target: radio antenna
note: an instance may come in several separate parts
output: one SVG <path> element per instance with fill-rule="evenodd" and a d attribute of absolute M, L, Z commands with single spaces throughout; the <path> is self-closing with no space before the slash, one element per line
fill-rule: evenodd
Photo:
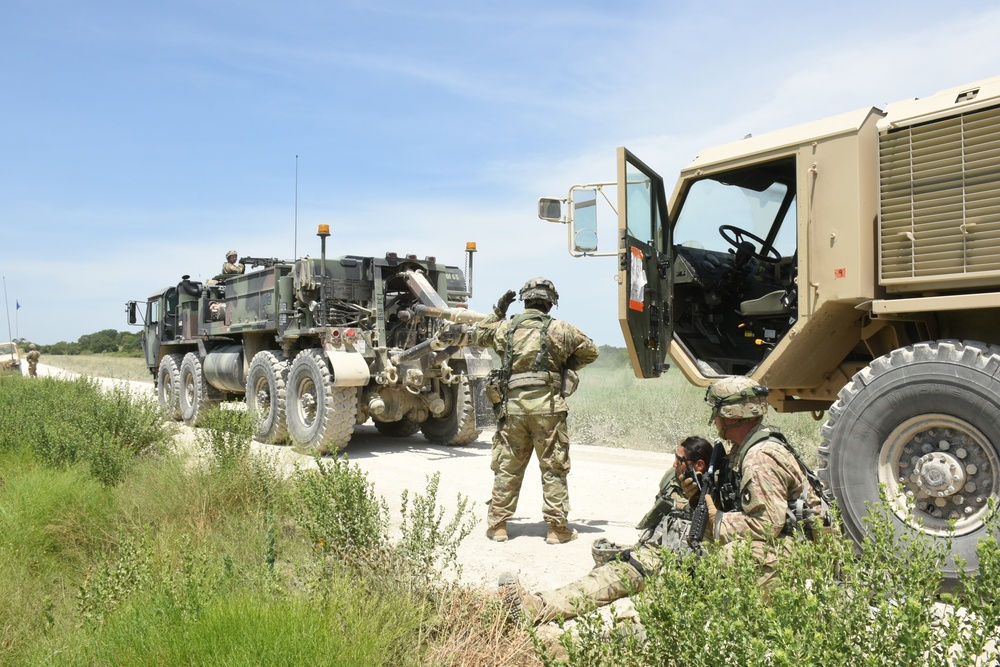
<path fill-rule="evenodd" d="M 294 211 L 294 229 L 293 252 L 293 260 L 298 258 L 297 249 L 297 211 L 298 189 L 298 154 L 295 157 L 295 188 Z"/>

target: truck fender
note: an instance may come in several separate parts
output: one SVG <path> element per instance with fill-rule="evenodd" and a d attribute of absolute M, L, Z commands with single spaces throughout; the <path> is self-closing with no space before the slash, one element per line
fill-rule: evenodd
<path fill-rule="evenodd" d="M 362 354 L 352 350 L 326 345 L 324 348 L 325 354 L 330 364 L 333 375 L 333 386 L 365 386 L 370 378 L 369 367 Z"/>

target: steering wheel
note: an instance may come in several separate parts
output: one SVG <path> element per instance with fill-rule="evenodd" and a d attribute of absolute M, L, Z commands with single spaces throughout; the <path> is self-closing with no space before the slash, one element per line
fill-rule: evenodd
<path fill-rule="evenodd" d="M 760 248 L 760 250 L 755 250 L 752 256 L 759 261 L 767 263 L 778 263 L 782 258 L 780 254 L 773 246 L 767 245 L 766 241 L 747 231 L 732 225 L 721 225 L 719 228 L 719 233 L 725 241 L 738 250 L 746 240 L 755 242 Z"/>

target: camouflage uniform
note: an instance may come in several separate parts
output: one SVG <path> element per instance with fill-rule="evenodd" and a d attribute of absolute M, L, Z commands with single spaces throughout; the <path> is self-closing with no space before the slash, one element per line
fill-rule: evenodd
<path fill-rule="evenodd" d="M 232 250 L 226 254 L 227 261 L 223 265 L 221 273 L 226 275 L 233 274 L 243 274 L 245 271 L 245 265 L 235 261 L 239 254 Z"/>
<path fill-rule="evenodd" d="M 497 311 L 474 328 L 472 337 L 475 344 L 493 348 L 510 366 L 509 385 L 503 395 L 503 410 L 493 442 L 491 467 L 495 475 L 487 521 L 490 528 L 504 525 L 515 512 L 525 469 L 530 461 L 532 451 L 536 452 L 541 472 L 543 496 L 543 516 L 550 527 L 565 529 L 569 507 L 567 476 L 570 470 L 569 441 L 566 423 L 568 407 L 561 392 L 562 374 L 565 369 L 576 371 L 593 362 L 598 356 L 597 348 L 590 338 L 568 323 L 552 318 L 541 310 L 527 307 L 522 314 L 506 321 L 504 312 Z M 535 279 L 526 284 L 520 294 L 526 302 L 533 300 L 527 292 L 529 285 L 544 282 L 551 288 L 551 282 Z M 547 352 L 542 354 L 541 332 L 547 323 Z M 513 332 L 511 350 L 506 347 L 512 326 Z M 558 295 L 552 287 L 553 303 L 557 302 Z"/>
<path fill-rule="evenodd" d="M 738 486 L 738 508 L 734 511 L 719 510 L 714 521 L 713 537 L 715 542 L 730 552 L 736 542 L 743 539 L 749 540 L 752 554 L 762 569 L 761 585 L 767 584 L 775 575 L 775 569 L 779 558 L 790 550 L 796 532 L 788 517 L 788 510 L 805 492 L 806 504 L 814 513 L 820 513 L 821 501 L 810 485 L 805 473 L 781 439 L 780 432 L 758 423 L 734 449 L 735 455 L 731 459 Z M 713 407 L 713 413 L 729 419 L 762 419 L 767 409 L 766 390 L 748 378 L 738 377 L 718 382 L 709 389 L 706 399 Z"/>
<path fill-rule="evenodd" d="M 40 354 L 34 344 L 29 344 L 29 351 L 26 356 L 28 363 L 29 376 L 33 377 L 37 377 L 37 365 L 40 358 Z"/>
<path fill-rule="evenodd" d="M 661 494 L 658 499 L 669 499 L 672 506 L 662 518 L 655 533 L 649 541 L 643 541 L 623 551 L 614 560 L 598 565 L 580 579 L 554 590 L 533 594 L 518 589 L 520 613 L 531 623 L 542 624 L 561 618 L 568 619 L 575 617 L 582 606 L 603 606 L 643 590 L 645 578 L 656 574 L 662 567 L 661 555 L 664 548 L 680 555 L 691 551 L 686 542 L 690 525 L 688 502 L 681 492 L 671 470 L 663 477 L 669 486 L 661 486 Z"/>

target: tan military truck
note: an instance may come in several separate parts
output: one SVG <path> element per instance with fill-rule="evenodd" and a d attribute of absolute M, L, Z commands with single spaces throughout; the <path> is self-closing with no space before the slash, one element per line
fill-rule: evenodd
<path fill-rule="evenodd" d="M 860 110 L 705 150 L 681 173 L 669 199 L 659 175 L 624 148 L 619 148 L 617 182 L 574 186 L 566 199 L 540 199 L 539 216 L 569 225 L 571 254 L 598 254 L 595 207 L 602 194 L 618 216 L 619 317 L 636 375 L 653 378 L 666 370 L 668 355 L 691 382 L 702 387 L 729 374 L 747 374 L 771 388 L 770 402 L 778 411 L 827 411 L 820 449 L 821 475 L 836 496 L 850 537 L 862 538 L 867 503 L 878 501 L 880 484 L 888 489 L 900 531 L 919 531 L 941 539 L 954 530 L 953 552 L 975 569 L 990 499 L 1000 501 L 1000 76 L 885 107 Z M 953 562 L 946 577 L 957 578 Z"/>
<path fill-rule="evenodd" d="M 12 342 L 0 342 L 0 374 L 8 374 L 21 373 L 19 350 L 16 343 Z"/>

